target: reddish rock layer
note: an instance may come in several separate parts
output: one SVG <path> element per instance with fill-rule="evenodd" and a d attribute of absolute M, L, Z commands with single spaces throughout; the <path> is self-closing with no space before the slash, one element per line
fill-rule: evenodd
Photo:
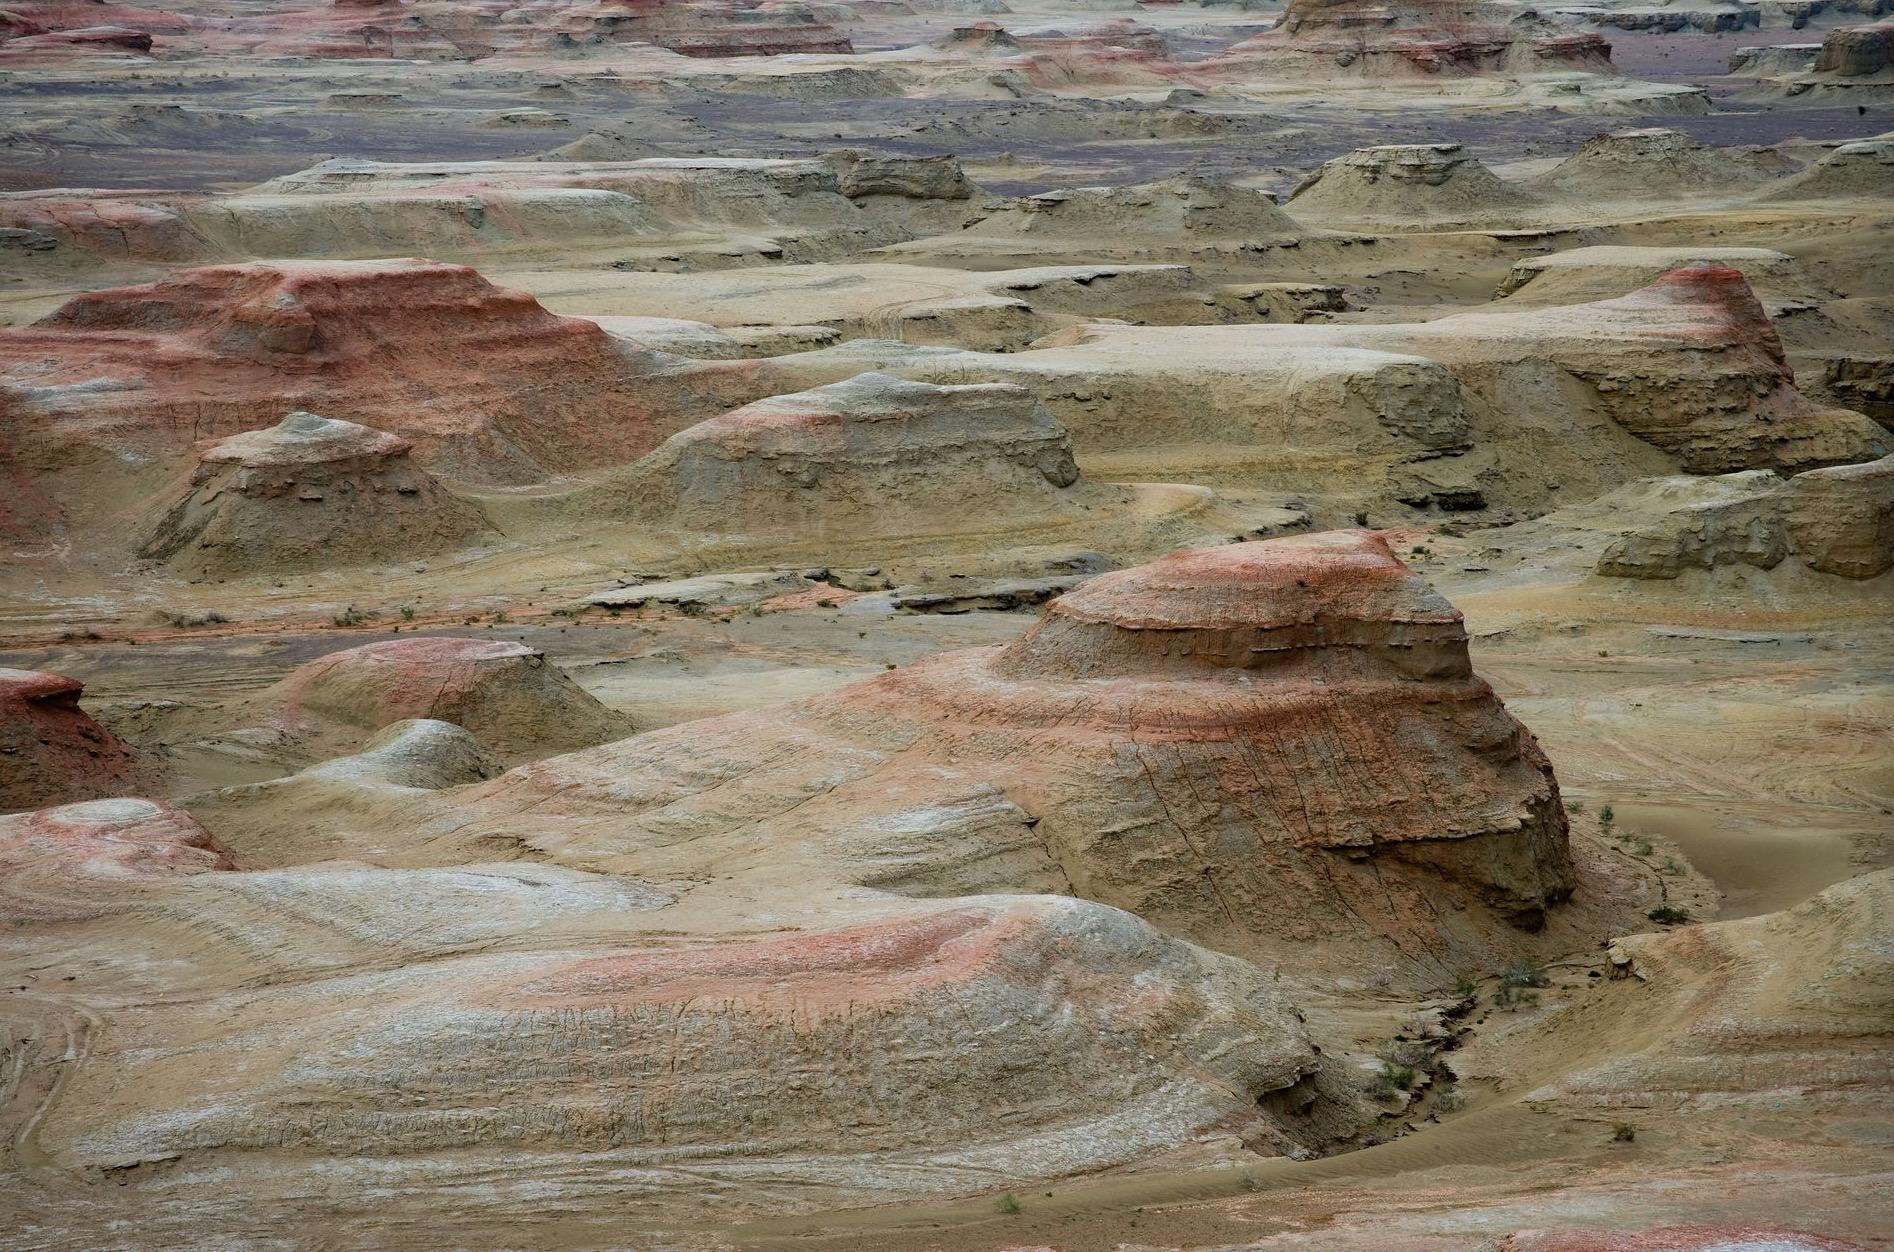
<path fill-rule="evenodd" d="M 181 453 L 198 439 L 226 437 L 274 423 L 286 412 L 304 407 L 410 438 L 424 461 L 460 478 L 514 480 L 635 458 L 661 438 L 626 352 L 593 322 L 549 314 L 528 294 L 494 287 L 469 267 L 406 261 L 261 263 L 185 270 L 157 283 L 80 295 L 31 327 L 0 333 L 0 347 L 27 412 L 41 415 L 41 438 L 151 454 Z"/>
<path fill-rule="evenodd" d="M 228 854 L 189 816 L 169 806 L 147 799 L 119 798 L 94 800 L 0 817 L 0 920 L 11 922 L 69 920 L 93 916 L 132 906 L 139 883 L 235 868 Z"/>
<path fill-rule="evenodd" d="M 1359 0 L 1292 0 L 1278 26 L 1233 46 L 1212 63 L 1253 64 L 1309 78 L 1452 77 L 1559 70 L 1613 73 L 1609 43 L 1596 34 L 1562 29 L 1532 14 L 1469 0 L 1395 0 L 1386 4 Z"/>
<path fill-rule="evenodd" d="M 0 813 L 144 790 L 155 783 L 159 773 L 156 764 L 130 748 L 80 708 L 81 681 L 57 674 L 0 668 Z"/>

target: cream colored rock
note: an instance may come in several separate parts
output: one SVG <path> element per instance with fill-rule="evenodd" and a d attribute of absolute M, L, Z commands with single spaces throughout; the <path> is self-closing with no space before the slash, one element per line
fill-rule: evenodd
<path fill-rule="evenodd" d="M 1816 570 L 1852 578 L 1870 578 L 1894 568 L 1894 456 L 1875 461 L 1808 471 L 1789 480 L 1789 526 L 1800 559 Z"/>

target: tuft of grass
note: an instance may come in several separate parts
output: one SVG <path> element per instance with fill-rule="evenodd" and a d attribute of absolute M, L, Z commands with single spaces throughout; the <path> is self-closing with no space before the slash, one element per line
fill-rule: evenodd
<path fill-rule="evenodd" d="M 1422 1066 L 1432 1057 L 1432 1051 L 1421 1041 L 1394 1040 L 1377 1048 L 1376 1055 L 1385 1067 L 1408 1070 L 1410 1073 Z"/>
<path fill-rule="evenodd" d="M 219 611 L 210 610 L 200 614 L 175 613 L 166 615 L 169 624 L 175 628 L 188 629 L 228 623 L 230 619 Z"/>
<path fill-rule="evenodd" d="M 1673 876 L 1681 876 L 1685 872 L 1683 867 L 1673 856 L 1665 859 L 1662 869 L 1665 874 Z"/>
<path fill-rule="evenodd" d="M 1472 972 L 1463 971 L 1457 976 L 1453 987 L 1453 991 L 1456 997 L 1463 1000 L 1474 998 L 1478 994 L 1479 984 Z"/>
<path fill-rule="evenodd" d="M 412 621 L 416 615 L 416 610 L 414 606 L 410 605 L 402 605 L 399 610 L 400 615 L 404 621 Z"/>
<path fill-rule="evenodd" d="M 1464 1107 L 1466 1100 L 1464 1094 L 1453 1083 L 1446 1083 L 1434 1095 L 1433 1108 L 1440 1113 L 1449 1114 L 1460 1111 Z"/>
<path fill-rule="evenodd" d="M 1368 514 L 1364 511 L 1358 511 L 1353 514 L 1352 520 L 1355 526 L 1365 528 L 1369 526 L 1369 519 Z"/>
<path fill-rule="evenodd" d="M 361 626 L 369 620 L 370 614 L 364 612 L 351 604 L 341 612 L 333 616 L 332 621 L 333 625 L 339 628 L 349 628 Z"/>
<path fill-rule="evenodd" d="M 504 610 L 497 610 L 490 615 L 490 622 L 494 624 L 504 624 L 511 621 L 510 615 Z"/>
<path fill-rule="evenodd" d="M 1512 1011 L 1537 1005 L 1540 1001 L 1537 992 L 1503 984 L 1494 995 L 1493 1001 L 1496 1007 Z"/>
<path fill-rule="evenodd" d="M 1686 923 L 1691 920 L 1687 912 L 1668 905 L 1664 905 L 1650 910 L 1646 916 L 1651 920 L 1666 925 Z"/>
<path fill-rule="evenodd" d="M 1624 1122 L 1614 1123 L 1612 1134 L 1612 1141 L 1619 1143 L 1629 1143 L 1635 1141 L 1637 1132 L 1634 1125 Z"/>
<path fill-rule="evenodd" d="M 996 1208 L 1000 1213 L 1008 1215 L 1016 1215 L 1022 1212 L 1024 1206 L 1016 1194 L 1009 1192 L 1002 1195 L 996 1202 Z"/>

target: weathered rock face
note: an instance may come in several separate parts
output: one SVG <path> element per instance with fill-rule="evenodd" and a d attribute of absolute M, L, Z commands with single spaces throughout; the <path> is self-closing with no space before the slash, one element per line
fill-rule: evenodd
<path fill-rule="evenodd" d="M 760 534 L 773 531 L 814 537 L 861 533 L 907 535 L 966 526 L 988 528 L 1057 518 L 1115 493 L 1081 486 L 1068 432 L 1023 388 L 1006 384 L 943 387 L 868 374 L 806 392 L 766 399 L 687 429 L 585 500 L 583 508 L 600 503 L 676 529 Z"/>
<path fill-rule="evenodd" d="M 1816 570 L 1852 578 L 1871 578 L 1894 567 L 1894 456 L 1871 462 L 1814 470 L 1795 476 L 1789 483 L 1789 528 L 1801 560 Z"/>
<path fill-rule="evenodd" d="M 654 447 L 661 437 L 632 357 L 593 322 L 550 315 L 525 293 L 496 288 L 467 267 L 406 260 L 369 262 L 300 262 L 223 266 L 183 271 L 157 283 L 80 295 L 31 327 L 0 333 L 10 381 L 30 419 L 26 429 L 48 443 L 79 443 L 144 454 L 180 454 L 197 439 L 227 437 L 277 421 L 286 412 L 305 407 L 409 438 L 423 463 L 455 476 L 488 481 L 538 478 L 548 471 L 630 459 Z"/>
<path fill-rule="evenodd" d="M 1458 144 L 1383 145 L 1359 149 L 1326 163 L 1292 192 L 1289 202 L 1297 214 L 1344 220 L 1384 220 L 1412 224 L 1485 221 L 1538 204 L 1536 196 L 1503 182 Z"/>
<path fill-rule="evenodd" d="M 1894 566 L 1894 456 L 1875 461 L 1808 471 L 1786 479 L 1766 470 L 1712 477 L 1668 477 L 1636 483 L 1610 493 L 1577 511 L 1584 519 L 1611 522 L 1618 533 L 1594 566 L 1600 575 L 1673 580 L 1689 569 L 1710 570 L 1735 563 L 1771 570 L 1792 553 L 1808 568 L 1849 578 L 1872 578 Z"/>
<path fill-rule="evenodd" d="M 1735 562 L 1766 569 L 1779 565 L 1789 549 L 1783 524 L 1784 482 L 1774 472 L 1759 470 L 1734 475 L 1700 478 L 1669 478 L 1616 493 L 1619 498 L 1634 493 L 1639 497 L 1636 512 L 1657 514 L 1624 534 L 1603 551 L 1595 570 L 1605 576 L 1666 579 L 1676 578 L 1686 569 L 1710 569 Z"/>
<path fill-rule="evenodd" d="M 1636 1232 L 1593 1228 L 1520 1231 L 1506 1237 L 1495 1244 L 1495 1252 L 1865 1252 L 1861 1244 L 1776 1226 L 1720 1225 L 1664 1226 Z"/>
<path fill-rule="evenodd" d="M 146 799 L 120 798 L 93 800 L 0 817 L 0 921 L 15 923 L 75 920 L 133 907 L 142 885 L 158 880 L 234 868 L 231 859 L 193 819 L 167 805 Z"/>
<path fill-rule="evenodd" d="M 1288 1109 L 1320 1064 L 1293 1011 L 1255 967 L 1165 938 L 1130 916 L 1076 900 L 1010 900 L 920 909 L 832 929 L 761 938 L 456 956 L 365 978 L 302 980 L 270 997 L 242 993 L 156 1015 L 144 1034 L 209 1040 L 192 1060 L 157 1047 L 79 1071 L 42 1133 L 52 1159 L 69 1168 L 124 1163 L 182 1152 L 280 1149 L 350 1159 L 374 1156 L 411 1186 L 425 1186 L 469 1140 L 531 1154 L 525 1177 L 581 1151 L 594 1168 L 612 1160 L 638 1174 L 662 1161 L 667 1175 L 715 1168 L 760 1171 L 779 1158 L 823 1162 L 824 1186 L 855 1194 L 940 1189 L 956 1163 L 1019 1179 L 1123 1163 L 1212 1133 L 1241 1135 L 1281 1153 L 1308 1135 Z M 322 898 L 291 887 L 282 905 L 308 913 Z M 664 1184 L 626 1179 L 627 1199 Z"/>
<path fill-rule="evenodd" d="M 801 704 L 671 728 L 525 768 L 469 794 L 455 818 L 460 836 L 516 838 L 560 860 L 669 874 L 757 842 L 805 848 L 848 879 L 913 896 L 1055 889 L 1131 909 L 1175 933 L 1237 951 L 1291 952 L 1318 963 L 1375 950 L 1408 975 L 1427 977 L 1508 948 L 1513 925 L 1535 926 L 1572 885 L 1556 783 L 1535 742 L 1469 668 L 1460 616 L 1370 534 L 1332 533 L 1188 552 L 1090 582 L 1051 606 L 1043 623 L 1014 646 L 944 655 Z"/>
<path fill-rule="evenodd" d="M 552 751 L 597 743 L 630 732 L 628 720 L 604 707 L 548 662 L 543 652 L 514 642 L 440 637 L 417 637 L 365 645 L 331 654 L 298 668 L 259 697 L 260 703 L 289 728 L 358 741 L 395 722 L 416 718 L 446 721 L 470 730 L 482 744 L 504 755 Z"/>
<path fill-rule="evenodd" d="M 1826 35 L 1812 66 L 1812 72 L 1846 78 L 1863 77 L 1894 69 L 1894 20 L 1831 31 Z"/>
<path fill-rule="evenodd" d="M 1613 73 L 1609 43 L 1594 33 L 1564 29 L 1527 10 L 1509 9 L 1475 0 L 1396 0 L 1392 3 L 1373 3 L 1362 0 L 1292 0 L 1277 27 L 1234 45 L 1218 61 L 1252 64 L 1280 73 L 1316 79 L 1450 77 L 1562 70 Z"/>
<path fill-rule="evenodd" d="M 296 411 L 275 426 L 214 441 L 199 450 L 199 463 L 182 495 L 157 519 L 138 554 L 194 575 L 226 577 L 260 573 L 312 571 L 354 564 L 385 563 L 427 556 L 465 546 L 488 532 L 480 512 L 450 495 L 412 461 L 408 439 L 350 423 Z"/>
<path fill-rule="evenodd" d="M 850 149 L 843 149 L 824 154 L 822 159 L 836 170 L 840 192 L 852 200 L 872 196 L 892 196 L 917 200 L 966 200 L 973 194 L 973 187 L 966 177 L 956 157 L 946 154 L 926 157 L 903 157 Z"/>
<path fill-rule="evenodd" d="M 74 801 L 139 792 L 155 786 L 161 774 L 158 764 L 124 743 L 79 707 L 84 683 L 62 675 L 0 667 L 0 812 L 12 812 Z"/>

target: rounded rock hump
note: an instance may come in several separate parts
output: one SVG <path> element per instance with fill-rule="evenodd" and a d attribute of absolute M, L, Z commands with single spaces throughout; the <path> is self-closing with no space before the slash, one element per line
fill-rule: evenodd
<path fill-rule="evenodd" d="M 0 812 L 10 812 L 146 789 L 156 781 L 161 771 L 154 762 L 132 749 L 79 707 L 84 683 L 64 675 L 0 667 Z"/>
<path fill-rule="evenodd" d="M 397 435 L 299 410 L 291 413 L 274 427 L 241 433 L 205 445 L 199 452 L 199 460 L 255 467 L 328 462 L 358 458 L 385 458 L 407 453 L 414 445 Z"/>
<path fill-rule="evenodd" d="M 0 817 L 0 919 L 12 921 L 70 920 L 101 915 L 123 906 L 123 889 L 141 880 L 162 879 L 236 868 L 228 853 L 188 814 L 150 799 L 122 797 L 87 801 Z"/>
<path fill-rule="evenodd" d="M 1177 669 L 1273 670 L 1300 661 L 1352 654 L 1360 668 L 1415 678 L 1463 678 L 1471 674 L 1461 614 L 1395 556 L 1385 539 L 1370 531 L 1338 531 L 1174 553 L 1151 563 L 1097 578 L 1052 602 L 1040 624 L 1007 650 L 993 667 L 996 674 L 1087 677 L 1151 675 Z"/>
<path fill-rule="evenodd" d="M 296 729 L 332 738 L 357 739 L 402 720 L 429 719 L 453 723 L 473 733 L 481 744 L 504 756 L 535 755 L 587 746 L 630 733 L 629 721 L 598 702 L 548 661 L 543 651 L 516 642 L 448 637 L 419 637 L 375 643 L 335 653 L 299 667 L 260 697 L 278 708 L 278 717 Z"/>

